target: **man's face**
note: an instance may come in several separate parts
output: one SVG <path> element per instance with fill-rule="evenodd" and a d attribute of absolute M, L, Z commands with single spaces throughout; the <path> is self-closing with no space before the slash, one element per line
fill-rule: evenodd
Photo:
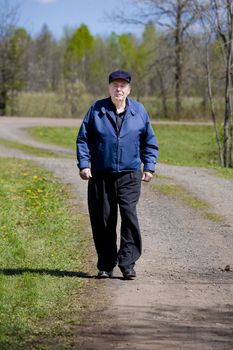
<path fill-rule="evenodd" d="M 109 85 L 109 93 L 114 104 L 118 104 L 121 102 L 125 101 L 126 97 L 129 95 L 130 91 L 130 85 L 127 81 L 120 79 L 119 79 L 112 81 Z"/>

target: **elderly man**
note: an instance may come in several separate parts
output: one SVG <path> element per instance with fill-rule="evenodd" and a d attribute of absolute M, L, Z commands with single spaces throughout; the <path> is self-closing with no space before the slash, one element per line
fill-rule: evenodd
<path fill-rule="evenodd" d="M 113 268 L 118 265 L 125 279 L 132 279 L 137 276 L 134 267 L 141 254 L 141 238 L 136 209 L 140 194 L 141 181 L 149 182 L 153 176 L 157 159 L 158 149 L 156 139 L 150 123 L 148 115 L 143 105 L 129 98 L 131 77 L 130 73 L 122 70 L 112 72 L 109 76 L 109 91 L 110 97 L 96 101 L 91 107 L 84 118 L 77 137 L 77 156 L 80 175 L 83 180 L 88 180 L 88 206 L 94 241 L 98 257 L 97 265 L 99 278 L 113 277 Z M 117 234 L 116 230 L 118 211 L 119 206 L 121 221 L 119 251 L 117 247 Z"/>

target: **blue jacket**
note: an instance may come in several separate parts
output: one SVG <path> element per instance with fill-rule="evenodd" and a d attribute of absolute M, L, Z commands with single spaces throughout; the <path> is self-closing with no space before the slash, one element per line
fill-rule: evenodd
<path fill-rule="evenodd" d="M 105 99 L 96 101 L 91 107 L 84 118 L 77 137 L 77 153 L 78 165 L 80 169 L 87 168 L 91 168 L 93 172 L 114 172 L 137 171 L 141 170 L 141 163 L 144 163 L 144 170 L 154 171 L 158 153 L 158 148 L 157 141 L 150 123 L 148 115 L 143 105 L 131 99 L 127 98 L 127 106 L 122 125 L 119 133 L 117 132 L 116 121 L 116 117 L 110 97 Z"/>

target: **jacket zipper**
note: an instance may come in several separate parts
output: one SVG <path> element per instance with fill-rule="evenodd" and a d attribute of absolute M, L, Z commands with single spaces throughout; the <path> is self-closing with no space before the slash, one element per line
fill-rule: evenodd
<path fill-rule="evenodd" d="M 120 158 L 119 149 L 119 134 L 117 134 L 117 166 L 116 169 L 118 173 L 119 171 L 119 162 Z"/>
<path fill-rule="evenodd" d="M 118 128 L 117 119 L 116 121 L 117 137 L 117 162 L 116 171 L 119 172 L 120 154 L 119 143 L 119 141 L 120 129 Z M 117 113 L 116 118 L 119 118 L 118 114 Z"/>

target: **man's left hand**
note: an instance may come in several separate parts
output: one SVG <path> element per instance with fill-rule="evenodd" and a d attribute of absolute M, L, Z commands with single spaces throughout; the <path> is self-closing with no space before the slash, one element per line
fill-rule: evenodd
<path fill-rule="evenodd" d="M 144 170 L 142 177 L 142 181 L 146 182 L 150 182 L 153 177 L 153 174 L 151 172 L 145 171 Z"/>

